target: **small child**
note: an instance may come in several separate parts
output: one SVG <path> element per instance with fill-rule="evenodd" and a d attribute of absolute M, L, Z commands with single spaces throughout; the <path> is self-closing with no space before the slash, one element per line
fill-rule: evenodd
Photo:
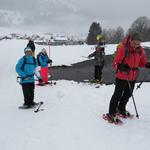
<path fill-rule="evenodd" d="M 39 54 L 37 55 L 39 55 L 38 58 L 39 64 L 40 62 L 41 70 L 40 71 L 42 79 L 44 84 L 49 84 L 48 79 L 48 64 L 53 62 L 52 61 L 51 58 L 50 60 L 48 56 L 45 48 L 43 48 Z M 42 85 L 39 81 L 39 86 L 41 84 Z"/>

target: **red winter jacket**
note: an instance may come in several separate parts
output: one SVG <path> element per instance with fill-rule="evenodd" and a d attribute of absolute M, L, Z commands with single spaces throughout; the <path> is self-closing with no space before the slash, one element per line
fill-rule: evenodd
<path fill-rule="evenodd" d="M 138 68 L 141 67 L 145 67 L 145 65 L 147 62 L 147 60 L 145 52 L 143 48 L 141 47 L 137 48 L 139 49 L 134 49 L 130 47 L 130 44 L 128 44 L 128 53 L 126 57 L 125 58 L 126 49 L 125 44 L 120 44 L 117 49 L 117 52 L 113 62 L 113 67 L 116 72 L 116 78 L 118 78 L 124 80 L 135 81 L 137 79 L 138 73 Z M 122 64 L 120 63 L 128 64 L 131 69 L 130 69 L 128 73 L 124 72 L 120 72 L 117 68 L 118 68 L 118 64 Z"/>

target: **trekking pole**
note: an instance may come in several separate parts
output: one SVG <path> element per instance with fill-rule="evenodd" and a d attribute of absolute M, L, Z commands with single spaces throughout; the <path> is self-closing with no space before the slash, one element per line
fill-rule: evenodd
<path fill-rule="evenodd" d="M 50 64 L 50 83 L 52 86 L 52 64 Z M 50 41 L 50 39 L 48 43 L 49 47 L 49 60 L 51 58 L 50 53 L 50 43 L 51 45 Z"/>
<path fill-rule="evenodd" d="M 50 65 L 50 83 L 52 86 L 52 62 Z"/>
<path fill-rule="evenodd" d="M 49 59 L 50 57 L 50 39 L 48 43 L 49 47 Z"/>
<path fill-rule="evenodd" d="M 127 80 L 129 88 L 133 102 L 136 114 L 136 116 L 139 120 L 139 115 L 137 109 L 135 101 L 132 90 L 130 82 L 129 83 L 128 72 L 127 74 Z"/>
<path fill-rule="evenodd" d="M 82 57 L 87 59 L 89 60 L 93 59 L 86 56 L 82 56 Z"/>
<path fill-rule="evenodd" d="M 90 59 L 86 56 L 81 56 L 84 58 Z"/>

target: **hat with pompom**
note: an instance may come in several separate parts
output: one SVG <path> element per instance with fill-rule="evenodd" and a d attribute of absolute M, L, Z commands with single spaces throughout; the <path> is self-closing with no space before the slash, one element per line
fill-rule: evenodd
<path fill-rule="evenodd" d="M 33 52 L 32 51 L 30 47 L 26 47 L 24 50 L 24 53 L 28 51 L 29 51 Z"/>
<path fill-rule="evenodd" d="M 46 53 L 46 49 L 44 48 L 42 48 L 41 52 L 44 53 Z"/>

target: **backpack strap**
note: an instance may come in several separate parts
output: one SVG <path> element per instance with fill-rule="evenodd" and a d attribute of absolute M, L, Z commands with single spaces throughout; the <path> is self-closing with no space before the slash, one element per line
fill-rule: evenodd
<path fill-rule="evenodd" d="M 24 69 L 24 67 L 26 63 L 26 58 L 27 57 L 23 56 L 23 63 L 21 67 L 22 72 Z"/>
<path fill-rule="evenodd" d="M 30 63 L 26 63 L 26 58 L 27 57 L 23 56 L 23 63 L 21 67 L 22 72 L 24 69 L 25 64 L 32 64 Z M 35 68 L 36 66 L 36 60 L 34 56 L 32 56 L 33 58 Z"/>
<path fill-rule="evenodd" d="M 127 56 L 129 56 L 129 48 L 127 44 L 125 44 L 125 51 L 123 59 L 122 58 L 121 64 L 123 64 Z M 118 66 L 116 72 L 117 73 L 119 69 L 118 70 Z"/>
<path fill-rule="evenodd" d="M 125 54 L 121 64 L 124 62 L 125 58 L 129 56 L 130 54 L 129 48 L 127 44 L 125 46 L 126 50 L 125 48 Z M 134 53 L 139 53 L 137 54 L 141 55 L 141 50 L 142 52 L 141 47 L 140 47 L 136 50 L 138 51 Z M 132 53 L 132 52 L 131 51 L 131 53 Z"/>
<path fill-rule="evenodd" d="M 41 66 L 41 64 L 39 59 L 40 55 L 43 61 L 43 57 L 42 52 L 39 52 L 37 56 L 37 61 L 39 66 Z"/>
<path fill-rule="evenodd" d="M 122 65 L 124 63 L 125 59 L 125 58 L 129 56 L 129 48 L 127 44 L 125 46 L 125 52 L 124 57 L 121 63 Z"/>
<path fill-rule="evenodd" d="M 34 56 L 33 57 L 34 65 L 36 68 L 36 60 Z"/>

